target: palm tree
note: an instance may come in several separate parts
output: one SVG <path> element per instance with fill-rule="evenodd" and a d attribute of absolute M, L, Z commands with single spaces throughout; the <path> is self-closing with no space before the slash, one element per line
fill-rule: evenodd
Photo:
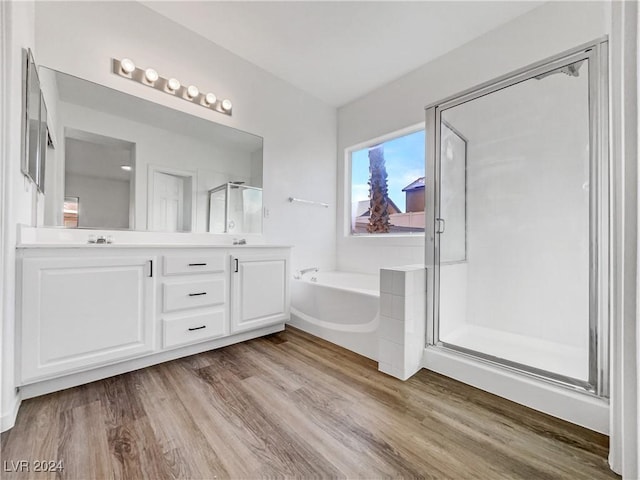
<path fill-rule="evenodd" d="M 387 181 L 388 176 L 386 170 L 383 145 L 377 145 L 369 149 L 368 153 L 370 166 L 369 168 L 370 174 L 369 184 L 370 188 L 370 212 L 369 223 L 367 226 L 367 233 L 388 233 L 390 225 L 389 218 L 388 188 Z"/>

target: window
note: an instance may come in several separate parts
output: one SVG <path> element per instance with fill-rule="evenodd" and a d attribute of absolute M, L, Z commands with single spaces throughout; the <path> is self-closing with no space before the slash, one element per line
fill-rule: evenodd
<path fill-rule="evenodd" d="M 424 128 L 407 134 L 403 133 L 383 141 L 375 141 L 347 150 L 350 154 L 351 184 L 351 234 L 356 235 L 381 234 L 423 234 L 425 224 L 425 135 Z"/>
<path fill-rule="evenodd" d="M 79 197 L 65 196 L 63 206 L 63 210 L 64 228 L 78 228 L 79 224 Z"/>

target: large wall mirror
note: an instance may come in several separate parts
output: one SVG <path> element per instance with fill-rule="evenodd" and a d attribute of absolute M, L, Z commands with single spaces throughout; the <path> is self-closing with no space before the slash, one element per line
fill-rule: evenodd
<path fill-rule="evenodd" d="M 210 192 L 229 183 L 251 187 L 257 192 L 247 204 L 247 216 L 256 217 L 256 201 L 259 201 L 259 226 L 252 222 L 252 233 L 261 233 L 263 138 L 231 128 L 44 67 L 39 67 L 41 87 L 49 109 L 49 129 L 56 140 L 56 148 L 48 153 L 46 171 L 45 225 L 69 228 L 125 229 L 159 231 L 207 232 L 220 223 L 220 219 L 210 217 L 217 212 L 210 208 Z M 222 228 L 218 233 L 247 233 L 236 229 Z M 242 211 L 244 207 L 241 203 L 232 208 Z"/>

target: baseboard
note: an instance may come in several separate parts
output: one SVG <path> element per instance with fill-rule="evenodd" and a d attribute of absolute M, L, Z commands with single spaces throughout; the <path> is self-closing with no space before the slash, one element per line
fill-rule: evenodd
<path fill-rule="evenodd" d="M 533 409 L 604 434 L 609 435 L 609 404 L 607 400 L 554 385 L 550 383 L 523 375 L 519 375 L 498 367 L 474 361 L 463 356 L 436 348 L 428 348 L 424 351 L 423 366 L 428 369 Z"/>
<path fill-rule="evenodd" d="M 20 406 L 22 401 L 22 397 L 19 392 L 15 397 L 12 405 L 8 412 L 2 414 L 0 418 L 0 432 L 6 431 L 10 429 L 14 426 Z"/>

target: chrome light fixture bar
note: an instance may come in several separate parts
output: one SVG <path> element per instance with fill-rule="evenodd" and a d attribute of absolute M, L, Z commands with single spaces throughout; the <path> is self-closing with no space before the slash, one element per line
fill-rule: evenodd
<path fill-rule="evenodd" d="M 232 116 L 232 102 L 227 99 L 220 99 L 212 93 L 208 92 L 202 92 L 194 85 L 184 85 L 175 78 L 165 78 L 159 75 L 155 69 L 151 68 L 144 69 L 136 66 L 134 62 L 128 58 L 124 58 L 120 60 L 114 58 L 112 61 L 112 71 L 119 76 L 130 79 L 147 86 L 190 102 L 226 115 Z"/>

